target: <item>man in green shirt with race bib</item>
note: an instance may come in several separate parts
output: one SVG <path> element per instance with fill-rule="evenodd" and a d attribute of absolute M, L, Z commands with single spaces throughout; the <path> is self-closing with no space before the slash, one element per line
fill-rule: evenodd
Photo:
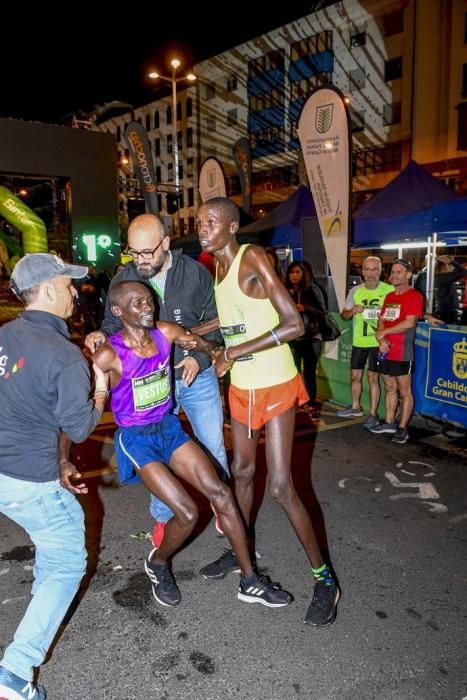
<path fill-rule="evenodd" d="M 380 312 L 385 296 L 390 292 L 394 290 L 393 286 L 380 281 L 382 267 L 381 258 L 370 256 L 363 261 L 363 273 L 364 283 L 354 287 L 349 292 L 341 316 L 345 320 L 353 319 L 353 341 L 350 368 L 351 368 L 351 385 L 352 405 L 337 412 L 338 417 L 357 417 L 363 415 L 360 403 L 363 370 L 368 359 L 368 380 L 370 392 L 370 412 L 363 426 L 368 429 L 378 423 L 377 409 L 380 398 L 380 392 L 378 362 L 379 344 L 375 337 Z"/>

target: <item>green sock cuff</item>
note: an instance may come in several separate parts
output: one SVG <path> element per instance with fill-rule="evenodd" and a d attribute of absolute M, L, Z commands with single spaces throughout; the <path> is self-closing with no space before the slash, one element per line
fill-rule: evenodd
<path fill-rule="evenodd" d="M 323 573 L 324 571 L 328 569 L 328 565 L 324 564 L 322 566 L 316 569 L 312 567 L 312 571 L 314 575 Z"/>

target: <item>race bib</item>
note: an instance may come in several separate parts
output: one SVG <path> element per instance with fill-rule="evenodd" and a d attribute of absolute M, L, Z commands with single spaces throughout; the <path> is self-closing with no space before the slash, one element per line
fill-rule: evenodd
<path fill-rule="evenodd" d="M 235 324 L 237 325 L 223 326 L 219 327 L 225 342 L 226 348 L 236 346 L 248 341 L 248 338 L 245 324 Z M 236 361 L 244 361 L 253 359 L 253 355 L 249 354 L 236 358 Z"/>
<path fill-rule="evenodd" d="M 134 407 L 135 411 L 145 411 L 168 402 L 170 398 L 170 381 L 169 368 L 165 367 L 162 369 L 151 373 L 146 376 L 132 379 L 133 399 Z"/>
<path fill-rule="evenodd" d="M 385 308 L 384 317 L 383 315 L 384 320 L 392 322 L 398 320 L 400 316 L 400 309 L 401 309 L 400 305 L 389 305 Z"/>
<path fill-rule="evenodd" d="M 363 319 L 367 321 L 378 321 L 380 315 L 381 309 L 379 308 L 365 308 L 363 311 L 362 316 L 363 314 Z"/>

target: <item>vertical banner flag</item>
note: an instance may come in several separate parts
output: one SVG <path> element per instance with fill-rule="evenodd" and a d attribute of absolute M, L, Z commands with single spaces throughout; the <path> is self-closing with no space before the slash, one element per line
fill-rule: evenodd
<path fill-rule="evenodd" d="M 221 164 L 215 157 L 209 157 L 202 164 L 199 175 L 199 190 L 201 199 L 203 203 L 215 197 L 226 197 L 226 185 L 224 172 Z"/>
<path fill-rule="evenodd" d="M 238 140 L 234 145 L 232 150 L 238 173 L 240 182 L 241 190 L 243 198 L 242 208 L 249 216 L 251 213 L 251 208 L 252 198 L 251 193 L 252 171 L 252 164 L 250 144 L 249 140 L 244 137 Z"/>
<path fill-rule="evenodd" d="M 316 90 L 304 103 L 298 121 L 297 129 L 320 227 L 327 258 L 329 264 L 340 312 L 343 310 L 346 294 L 349 238 L 351 179 L 351 141 L 348 111 L 342 93 L 333 87 L 323 87 Z"/>
<path fill-rule="evenodd" d="M 150 143 L 147 136 L 146 130 L 137 121 L 131 121 L 126 127 L 124 135 L 133 163 L 134 171 L 138 179 L 143 192 L 146 205 L 149 212 L 159 216 L 159 210 L 156 185 L 156 179 Z"/>

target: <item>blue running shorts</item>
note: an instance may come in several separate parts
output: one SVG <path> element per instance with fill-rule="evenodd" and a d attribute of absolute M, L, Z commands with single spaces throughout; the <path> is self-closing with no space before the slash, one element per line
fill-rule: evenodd
<path fill-rule="evenodd" d="M 161 462 L 168 465 L 174 451 L 191 439 L 183 430 L 179 418 L 172 414 L 166 414 L 160 422 L 141 426 L 119 427 L 114 437 L 115 448 L 119 478 L 122 484 L 136 483 L 140 481 L 139 472 L 145 465 L 151 462 Z"/>

